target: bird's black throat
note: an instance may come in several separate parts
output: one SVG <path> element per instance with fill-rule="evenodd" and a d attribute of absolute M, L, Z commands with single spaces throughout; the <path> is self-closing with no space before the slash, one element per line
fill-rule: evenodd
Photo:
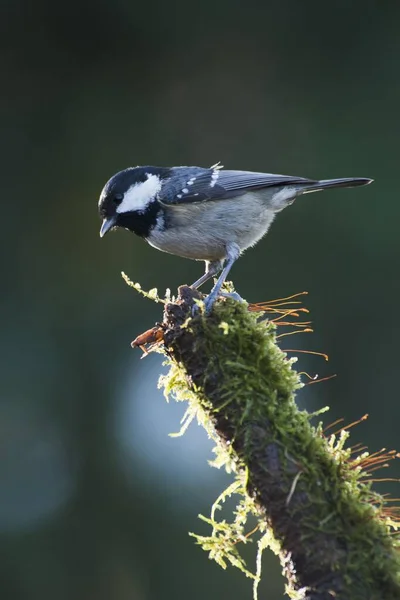
<path fill-rule="evenodd" d="M 152 201 L 144 211 L 135 211 L 118 214 L 116 226 L 127 229 L 139 236 L 144 238 L 148 237 L 150 232 L 157 224 L 157 218 L 160 213 L 160 207 L 157 201 Z"/>

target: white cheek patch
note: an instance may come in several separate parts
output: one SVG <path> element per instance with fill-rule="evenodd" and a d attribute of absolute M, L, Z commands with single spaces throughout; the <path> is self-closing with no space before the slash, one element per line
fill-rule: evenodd
<path fill-rule="evenodd" d="M 116 210 L 117 213 L 135 212 L 144 212 L 149 205 L 155 198 L 161 187 L 161 181 L 157 175 L 147 174 L 147 181 L 134 184 L 125 192 L 123 200 Z"/>

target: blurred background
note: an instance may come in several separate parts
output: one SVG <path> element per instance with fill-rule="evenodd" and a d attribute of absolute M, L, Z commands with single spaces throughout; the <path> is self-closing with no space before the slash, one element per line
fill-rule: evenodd
<path fill-rule="evenodd" d="M 121 281 L 122 270 L 145 288 L 175 289 L 200 277 L 202 265 L 157 252 L 126 231 L 100 239 L 96 202 L 106 180 L 118 170 L 137 164 L 210 166 L 220 160 L 226 167 L 322 178 L 362 175 L 376 179 L 371 187 L 305 196 L 278 217 L 266 239 L 239 261 L 232 273 L 238 291 L 251 302 L 277 298 L 305 290 L 315 332 L 281 340 L 282 347 L 326 351 L 331 361 L 301 354 L 300 368 L 321 377 L 336 373 L 336 379 L 303 388 L 297 401 L 311 411 L 330 405 L 327 423 L 343 416 L 348 423 L 369 412 L 369 420 L 355 429 L 351 441 L 368 443 L 372 451 L 399 444 L 398 349 L 400 326 L 397 316 L 400 262 L 398 189 L 400 78 L 400 5 L 369 0 L 333 3 L 286 1 L 155 2 L 74 0 L 64 3 L 4 0 L 0 25 L 2 80 L 1 107 L 2 215 L 1 376 L 0 439 L 0 587 L 3 600 L 90 600 L 218 599 L 222 597 L 251 598 L 251 582 L 234 569 L 224 572 L 188 537 L 188 530 L 206 534 L 209 528 L 196 518 L 198 513 L 209 514 L 210 505 L 231 479 L 207 465 L 212 446 L 205 433 L 194 423 L 183 438 L 171 439 L 167 434 L 178 430 L 184 406 L 166 403 L 156 385 L 163 361 L 157 354 L 141 361 L 141 352 L 130 349 L 130 340 L 160 319 L 161 307 L 143 299 Z M 266 551 L 260 597 L 277 600 L 285 595 L 278 560 Z M 381 484 L 379 490 L 399 496 L 398 484 Z M 392 465 L 390 475 L 400 475 L 399 465 Z M 251 550 L 248 568 L 255 568 Z"/>

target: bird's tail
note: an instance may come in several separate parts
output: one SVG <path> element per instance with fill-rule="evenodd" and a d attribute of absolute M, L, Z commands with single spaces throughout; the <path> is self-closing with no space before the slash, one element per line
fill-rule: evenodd
<path fill-rule="evenodd" d="M 282 187 L 272 198 L 271 207 L 275 212 L 279 212 L 294 202 L 297 197 L 301 195 L 325 190 L 331 188 L 364 186 L 369 184 L 374 180 L 367 178 L 342 178 L 338 179 L 334 179 L 315 181 L 306 179 L 302 181 L 298 182 L 294 185 L 287 185 Z"/>
<path fill-rule="evenodd" d="M 305 186 L 305 191 L 316 191 L 330 188 L 341 187 L 351 187 L 362 186 L 370 184 L 374 180 L 367 178 L 341 178 L 337 179 L 322 180 L 318 181 L 309 186 Z"/>

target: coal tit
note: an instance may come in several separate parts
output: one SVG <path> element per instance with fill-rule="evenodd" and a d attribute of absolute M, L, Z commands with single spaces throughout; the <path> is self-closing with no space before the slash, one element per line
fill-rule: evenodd
<path fill-rule="evenodd" d="M 256 244 L 267 232 L 276 214 L 294 202 L 297 196 L 336 187 L 355 187 L 369 184 L 373 180 L 366 178 L 348 178 L 324 180 L 315 180 L 299 177 L 245 171 L 225 170 L 218 164 L 210 168 L 192 167 L 173 167 L 169 168 L 150 166 L 128 168 L 114 175 L 103 188 L 98 205 L 100 214 L 103 219 L 100 231 L 101 238 L 110 230 L 118 227 L 126 229 L 145 239 L 150 245 L 162 251 L 191 259 L 205 261 L 206 265 L 205 273 L 191 287 L 197 288 L 222 271 L 206 301 L 206 312 L 210 311 L 233 264 L 244 250 Z"/>

